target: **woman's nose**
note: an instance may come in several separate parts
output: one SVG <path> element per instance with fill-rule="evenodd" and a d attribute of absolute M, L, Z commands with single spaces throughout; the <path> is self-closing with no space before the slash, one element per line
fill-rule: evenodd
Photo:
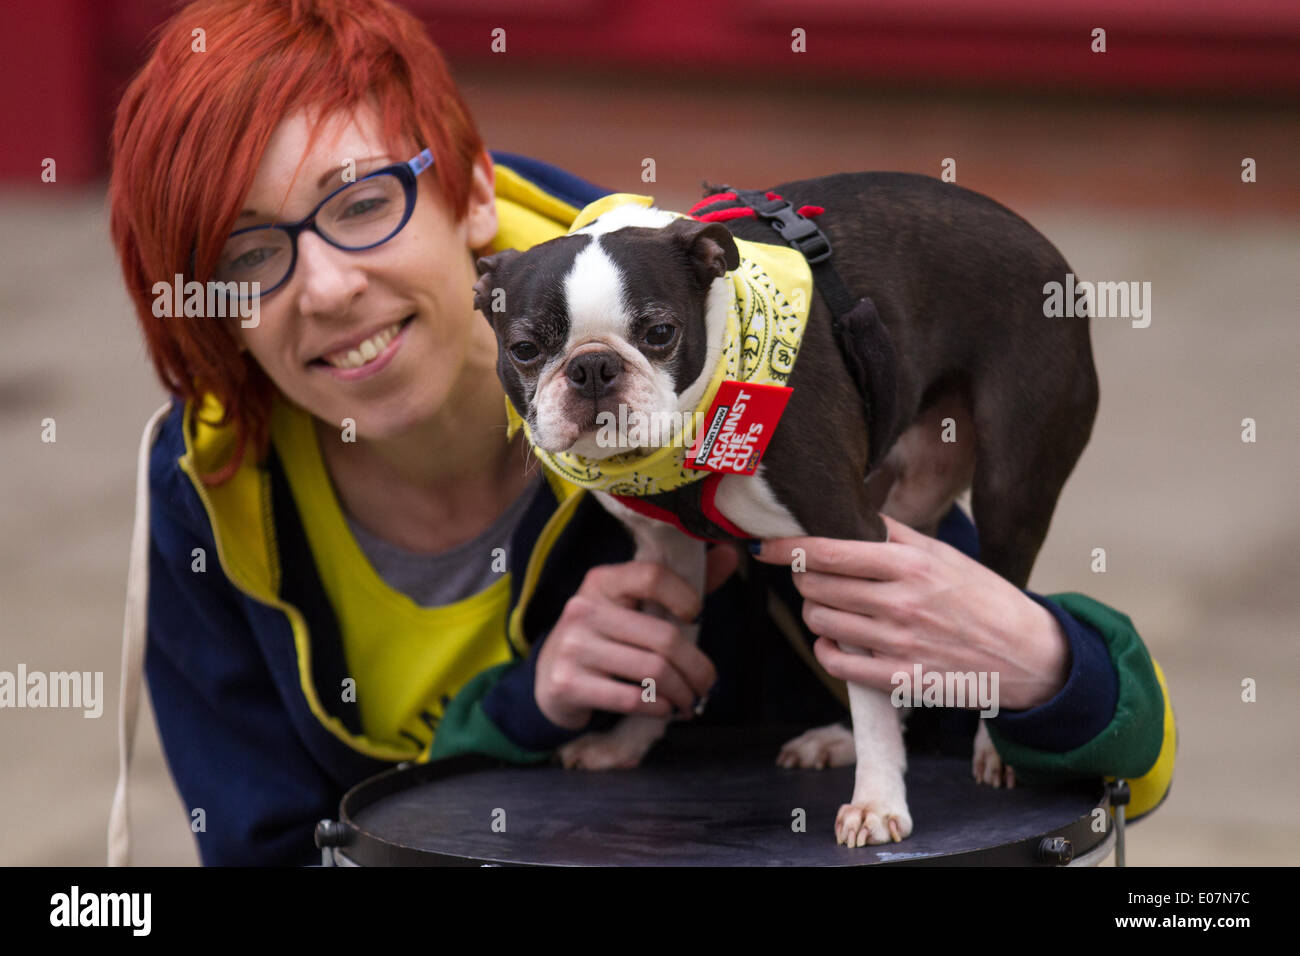
<path fill-rule="evenodd" d="M 352 302 L 366 287 L 367 281 L 365 272 L 356 254 L 333 247 L 311 231 L 305 231 L 298 236 L 298 258 L 295 271 L 299 289 L 297 298 L 299 310 L 304 314 L 340 314 L 347 311 Z"/>

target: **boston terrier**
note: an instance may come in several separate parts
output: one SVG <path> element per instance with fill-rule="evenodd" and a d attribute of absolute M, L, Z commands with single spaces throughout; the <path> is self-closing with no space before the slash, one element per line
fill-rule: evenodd
<path fill-rule="evenodd" d="M 845 287 L 873 302 L 881 341 L 854 343 L 863 326 L 845 328 L 820 295 L 790 292 L 777 273 L 798 284 L 803 258 L 763 219 L 750 215 L 699 218 L 655 208 L 649 200 L 611 204 L 593 220 L 524 252 L 509 250 L 479 259 L 475 301 L 499 339 L 498 371 L 510 405 L 542 461 L 592 491 L 631 530 L 638 559 L 663 562 L 703 589 L 705 538 L 759 539 L 805 535 L 872 541 L 888 539 L 881 512 L 931 536 L 958 496 L 970 487 L 982 562 L 1016 586 L 1025 587 L 1058 498 L 1090 435 L 1099 397 L 1087 320 L 1045 317 L 1043 288 L 1073 271 L 1055 247 L 1024 220 L 986 196 L 918 174 L 851 173 L 780 184 L 768 192 L 815 220 L 833 249 L 833 264 Z M 905 754 L 899 713 L 887 693 L 849 684 L 852 733 L 838 726 L 813 730 L 786 744 L 777 761 L 784 766 L 856 765 L 854 792 L 835 820 L 837 841 L 852 846 L 898 841 L 913 830 L 904 787 Z M 635 765 L 667 727 L 665 719 L 636 715 L 563 747 L 564 764 L 590 769 Z M 777 428 L 771 416 L 749 425 L 745 438 L 765 441 L 760 460 L 745 449 L 718 473 L 700 467 L 704 443 L 716 441 L 746 405 L 777 393 L 785 403 Z M 975 778 L 1000 786 L 1003 768 L 982 724 L 975 745 Z M 672 427 L 631 429 L 611 442 L 611 422 L 670 421 Z M 722 411 L 700 405 L 736 378 Z M 755 355 L 766 374 L 747 386 Z M 682 456 L 662 467 L 666 447 Z"/>

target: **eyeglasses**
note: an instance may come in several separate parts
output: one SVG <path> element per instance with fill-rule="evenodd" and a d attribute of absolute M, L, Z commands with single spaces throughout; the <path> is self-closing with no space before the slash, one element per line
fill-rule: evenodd
<path fill-rule="evenodd" d="M 222 250 L 214 274 L 214 281 L 240 283 L 241 295 L 247 298 L 265 296 L 287 282 L 296 266 L 298 235 L 309 229 L 333 247 L 349 251 L 360 251 L 376 247 L 392 239 L 407 223 L 413 211 L 417 192 L 416 177 L 435 162 L 431 151 L 426 149 L 411 160 L 379 169 L 330 193 L 303 219 L 296 223 L 256 226 L 232 232 Z M 245 292 L 253 282 L 258 283 L 259 293 Z"/>

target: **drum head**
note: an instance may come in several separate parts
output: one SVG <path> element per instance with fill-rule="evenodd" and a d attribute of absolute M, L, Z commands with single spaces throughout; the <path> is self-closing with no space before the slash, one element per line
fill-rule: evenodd
<path fill-rule="evenodd" d="M 473 755 L 390 771 L 364 782 L 345 794 L 340 810 L 345 858 L 360 865 L 645 865 L 840 866 L 889 863 L 939 863 L 949 865 L 1045 865 L 1039 844 L 1050 836 L 1069 839 L 1075 859 L 1100 847 L 1110 832 L 1093 832 L 1093 809 L 1109 805 L 1101 780 L 1046 787 L 990 788 L 973 782 L 969 759 L 910 754 L 906 785 L 915 832 L 900 843 L 851 849 L 835 843 L 833 824 L 839 807 L 852 796 L 854 769 L 786 770 L 774 765 L 780 744 L 802 731 L 675 727 L 638 769 L 595 773 L 551 766 L 517 767 Z M 801 809 L 805 821 L 801 832 L 795 825 Z"/>

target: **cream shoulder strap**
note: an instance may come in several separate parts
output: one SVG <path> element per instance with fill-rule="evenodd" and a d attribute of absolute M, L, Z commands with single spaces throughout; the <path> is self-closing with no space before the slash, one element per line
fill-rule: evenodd
<path fill-rule="evenodd" d="M 145 426 L 139 450 L 134 524 L 130 551 L 123 633 L 121 690 L 118 722 L 119 774 L 108 824 L 108 866 L 130 866 L 129 773 L 138 713 L 146 642 L 150 529 L 149 474 L 151 451 L 159 429 L 173 406 L 169 403 L 156 411 Z"/>

